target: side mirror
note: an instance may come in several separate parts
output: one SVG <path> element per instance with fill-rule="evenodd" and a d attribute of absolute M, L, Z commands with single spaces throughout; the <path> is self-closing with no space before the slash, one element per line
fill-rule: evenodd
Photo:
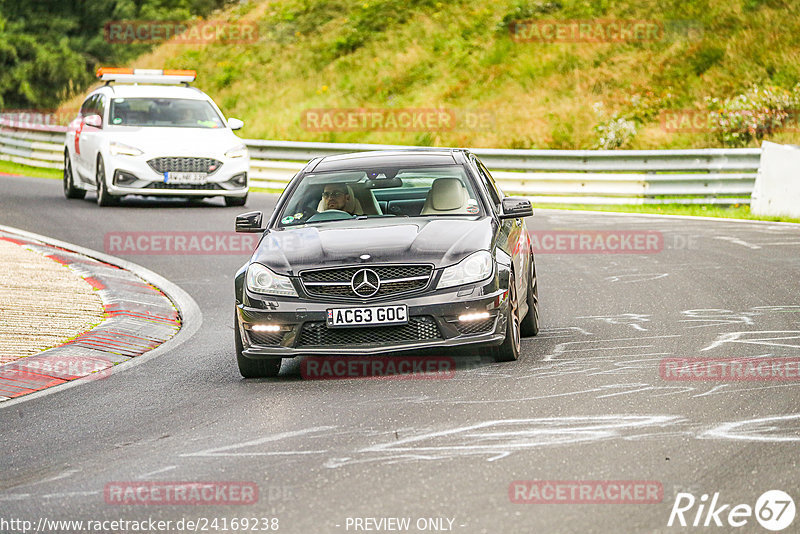
<path fill-rule="evenodd" d="M 502 219 L 512 219 L 528 217 L 533 215 L 533 210 L 530 202 L 528 199 L 519 197 L 507 197 L 502 199 L 502 212 L 499 217 Z"/>
<path fill-rule="evenodd" d="M 98 114 L 94 114 L 88 116 L 84 118 L 84 124 L 97 128 L 102 128 L 102 118 Z"/>
<path fill-rule="evenodd" d="M 229 118 L 227 122 L 231 130 L 237 130 L 241 129 L 244 125 L 244 123 L 242 120 L 234 118 Z"/>
<path fill-rule="evenodd" d="M 242 233 L 255 233 L 264 231 L 262 224 L 263 215 L 261 211 L 256 211 L 243 214 L 237 216 L 235 222 L 235 231 Z"/>

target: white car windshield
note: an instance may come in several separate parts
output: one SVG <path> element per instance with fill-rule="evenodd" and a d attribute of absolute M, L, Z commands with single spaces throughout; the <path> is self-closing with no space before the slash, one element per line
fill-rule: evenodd
<path fill-rule="evenodd" d="M 220 128 L 225 127 L 223 121 L 210 102 L 204 100 L 164 98 L 112 98 L 110 107 L 109 124 L 116 126 L 161 127 L 201 128 Z"/>

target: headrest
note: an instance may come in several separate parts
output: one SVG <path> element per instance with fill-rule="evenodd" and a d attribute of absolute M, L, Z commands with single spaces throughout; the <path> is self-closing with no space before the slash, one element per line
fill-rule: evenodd
<path fill-rule="evenodd" d="M 444 211 L 454 210 L 462 207 L 465 200 L 463 185 L 460 179 L 447 177 L 449 178 L 438 178 L 432 183 L 431 196 L 432 205 L 435 210 Z"/>

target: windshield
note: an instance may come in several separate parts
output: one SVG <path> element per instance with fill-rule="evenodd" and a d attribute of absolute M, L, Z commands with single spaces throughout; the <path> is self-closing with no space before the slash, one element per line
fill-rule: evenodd
<path fill-rule="evenodd" d="M 474 217 L 483 215 L 483 210 L 470 180 L 461 166 L 450 165 L 419 168 L 368 169 L 310 174 L 306 175 L 288 200 L 279 218 L 280 227 L 358 218 L 393 217 L 445 217 L 449 216 Z"/>
<path fill-rule="evenodd" d="M 206 128 L 224 128 L 224 122 L 209 101 L 204 100 L 163 98 L 112 98 L 108 123 L 118 126 L 159 127 Z"/>

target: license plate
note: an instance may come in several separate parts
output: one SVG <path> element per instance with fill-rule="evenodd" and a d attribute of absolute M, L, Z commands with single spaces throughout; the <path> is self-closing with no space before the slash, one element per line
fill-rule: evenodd
<path fill-rule="evenodd" d="M 197 172 L 164 172 L 164 182 L 168 184 L 206 184 L 207 173 Z"/>
<path fill-rule="evenodd" d="M 385 325 L 402 325 L 408 323 L 407 305 L 395 305 L 393 306 L 383 306 L 327 309 L 327 323 L 328 327 L 351 327 Z"/>

